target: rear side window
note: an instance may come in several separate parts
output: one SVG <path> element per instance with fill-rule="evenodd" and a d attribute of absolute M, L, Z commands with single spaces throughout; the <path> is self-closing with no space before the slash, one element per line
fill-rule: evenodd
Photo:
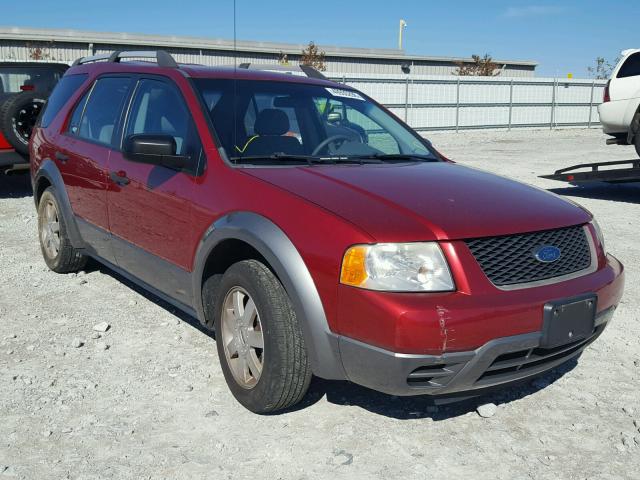
<path fill-rule="evenodd" d="M 618 73 L 617 78 L 623 78 L 635 76 L 640 76 L 640 53 L 635 53 L 628 58 L 620 69 Z"/>
<path fill-rule="evenodd" d="M 57 84 L 48 100 L 40 122 L 41 126 L 45 128 L 49 126 L 49 125 L 58 113 L 71 97 L 84 82 L 87 78 L 87 74 L 80 74 L 78 75 L 72 75 L 64 76 Z"/>
<path fill-rule="evenodd" d="M 107 145 L 112 145 L 112 141 L 119 122 L 124 102 L 128 96 L 132 80 L 128 77 L 105 77 L 97 80 L 90 92 L 87 100 L 80 101 L 73 112 L 71 120 L 71 132 L 84 139 Z"/>

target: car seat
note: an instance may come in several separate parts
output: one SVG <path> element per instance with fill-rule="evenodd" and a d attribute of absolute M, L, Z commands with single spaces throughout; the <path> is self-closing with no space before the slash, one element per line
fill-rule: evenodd
<path fill-rule="evenodd" d="M 244 156 L 251 156 L 270 155 L 276 153 L 281 153 L 297 155 L 303 153 L 302 146 L 296 137 L 284 135 L 289 131 L 290 127 L 289 119 L 285 112 L 278 109 L 268 108 L 261 111 L 257 116 L 254 127 L 256 135 L 250 138 L 245 145 L 242 151 Z"/>

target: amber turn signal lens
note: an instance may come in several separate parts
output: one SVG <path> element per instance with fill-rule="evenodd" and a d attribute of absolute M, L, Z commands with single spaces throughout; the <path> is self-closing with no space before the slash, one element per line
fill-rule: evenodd
<path fill-rule="evenodd" d="M 340 280 L 342 284 L 353 286 L 361 286 L 366 281 L 368 276 L 366 272 L 365 261 L 368 247 L 363 245 L 358 245 L 350 248 L 346 251 L 343 259 Z"/>

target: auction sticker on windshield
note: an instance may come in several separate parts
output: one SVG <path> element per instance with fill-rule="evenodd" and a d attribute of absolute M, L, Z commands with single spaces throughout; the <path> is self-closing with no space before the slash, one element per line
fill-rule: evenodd
<path fill-rule="evenodd" d="M 338 97 L 342 97 L 355 99 L 363 101 L 365 100 L 361 95 L 356 92 L 350 90 L 346 90 L 333 88 L 326 88 L 327 91 L 332 95 Z"/>

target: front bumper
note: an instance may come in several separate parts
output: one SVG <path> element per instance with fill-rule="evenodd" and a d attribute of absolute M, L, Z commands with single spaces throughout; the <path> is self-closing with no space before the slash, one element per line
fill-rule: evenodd
<path fill-rule="evenodd" d="M 594 331 L 589 337 L 554 348 L 539 348 L 543 333 L 537 332 L 494 339 L 472 351 L 446 353 L 438 356 L 430 355 L 396 353 L 345 337 L 340 337 L 340 352 L 346 375 L 353 382 L 369 388 L 389 394 L 401 396 L 416 395 L 444 395 L 475 392 L 493 387 L 520 382 L 554 368 L 576 357 L 600 335 L 612 317 L 616 307 L 612 306 L 597 314 Z"/>

